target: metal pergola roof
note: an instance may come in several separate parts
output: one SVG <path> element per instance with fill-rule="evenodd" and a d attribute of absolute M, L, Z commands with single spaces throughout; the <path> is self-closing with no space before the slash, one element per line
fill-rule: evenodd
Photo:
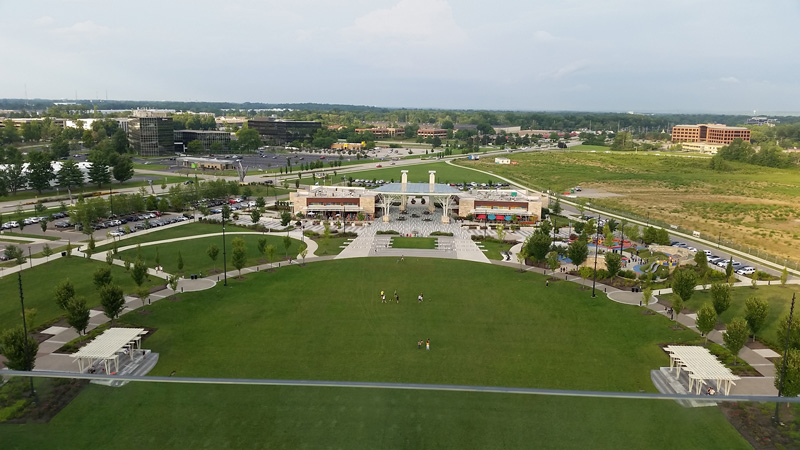
<path fill-rule="evenodd" d="M 124 349 L 137 345 L 140 341 L 142 335 L 147 334 L 144 328 L 110 328 L 96 338 L 94 340 L 71 355 L 79 364 L 80 371 L 83 372 L 84 368 L 84 362 L 88 362 L 90 365 L 99 360 L 103 361 L 106 367 L 106 371 L 109 372 L 108 361 L 118 362 L 118 358 L 117 354 Z"/>
<path fill-rule="evenodd" d="M 681 366 L 690 374 L 690 391 L 692 385 L 696 380 L 698 393 L 702 384 L 705 384 L 705 380 L 716 380 L 718 389 L 723 388 L 727 396 L 734 381 L 741 378 L 735 375 L 704 347 L 694 346 L 672 346 L 667 346 L 666 349 L 670 354 L 670 368 L 676 366 L 679 376 Z"/>
<path fill-rule="evenodd" d="M 422 196 L 429 195 L 437 196 L 448 195 L 456 195 L 462 193 L 459 190 L 446 184 L 433 184 L 433 191 L 431 191 L 431 184 L 427 183 L 406 183 L 405 189 L 404 191 L 402 183 L 389 183 L 372 190 L 372 192 L 394 195 L 418 195 Z"/>

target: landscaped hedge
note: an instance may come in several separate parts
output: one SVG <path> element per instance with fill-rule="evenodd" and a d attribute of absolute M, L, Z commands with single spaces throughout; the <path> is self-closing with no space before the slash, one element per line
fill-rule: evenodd
<path fill-rule="evenodd" d="M 393 230 L 383 230 L 375 232 L 378 235 L 397 235 L 401 234 L 397 231 Z"/>
<path fill-rule="evenodd" d="M 431 233 L 430 232 L 430 236 L 448 236 L 452 237 L 454 233 L 450 232 L 435 231 Z"/>

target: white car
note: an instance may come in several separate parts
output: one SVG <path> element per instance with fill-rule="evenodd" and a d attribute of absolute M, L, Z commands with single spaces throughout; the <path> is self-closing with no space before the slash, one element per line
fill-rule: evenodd
<path fill-rule="evenodd" d="M 247 206 L 251 208 L 256 207 L 256 201 L 249 201 L 247 204 Z"/>
<path fill-rule="evenodd" d="M 736 273 L 740 275 L 750 275 L 755 274 L 756 270 L 754 267 L 746 266 L 736 270 Z"/>
<path fill-rule="evenodd" d="M 697 248 L 693 247 L 686 247 L 686 249 L 694 253 L 696 253 L 698 251 Z"/>
<path fill-rule="evenodd" d="M 712 252 L 711 251 L 706 249 L 707 250 L 703 250 L 703 251 L 707 256 L 711 256 L 712 254 Z"/>
<path fill-rule="evenodd" d="M 109 232 L 111 233 L 108 234 L 113 237 L 118 237 L 123 236 L 126 234 L 122 231 L 118 231 L 117 230 Z"/>

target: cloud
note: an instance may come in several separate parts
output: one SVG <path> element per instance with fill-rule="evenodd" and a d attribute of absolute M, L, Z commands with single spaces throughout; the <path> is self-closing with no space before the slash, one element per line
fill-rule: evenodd
<path fill-rule="evenodd" d="M 445 45 L 451 45 L 462 42 L 466 39 L 466 34 L 455 22 L 451 7 L 446 0 L 401 0 L 390 8 L 374 10 L 356 19 L 352 25 L 342 30 L 343 34 L 347 37 L 357 39 L 362 42 L 375 41 L 383 44 L 406 45 L 426 45 L 435 46 L 440 49 Z"/>
<path fill-rule="evenodd" d="M 54 18 L 50 16 L 43 16 L 34 20 L 33 23 L 38 26 L 46 26 L 50 25 L 54 22 Z"/>
<path fill-rule="evenodd" d="M 741 81 L 737 78 L 732 76 L 727 76 L 729 77 L 721 77 L 719 80 L 719 81 L 727 83 L 738 83 Z"/>
<path fill-rule="evenodd" d="M 111 30 L 107 27 L 95 24 L 92 20 L 76 23 L 68 27 L 64 27 L 53 30 L 53 33 L 66 36 L 77 37 L 95 37 L 109 33 Z"/>
<path fill-rule="evenodd" d="M 548 75 L 550 78 L 558 80 L 583 70 L 590 66 L 588 60 L 577 60 L 569 63 L 557 69 Z"/>
<path fill-rule="evenodd" d="M 534 42 L 541 42 L 539 43 L 547 42 L 551 42 L 556 40 L 557 38 L 548 32 L 547 31 L 539 30 L 540 31 L 536 31 L 533 35 L 533 38 Z"/>

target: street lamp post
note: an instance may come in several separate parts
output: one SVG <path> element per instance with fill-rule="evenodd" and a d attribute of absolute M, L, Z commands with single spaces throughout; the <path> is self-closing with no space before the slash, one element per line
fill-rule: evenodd
<path fill-rule="evenodd" d="M 18 271 L 18 283 L 22 313 L 23 326 L 23 330 L 25 337 L 25 344 L 26 360 L 30 355 L 30 347 L 25 314 L 24 301 L 23 291 L 21 277 L 21 266 Z M 34 397 L 34 391 L 33 378 L 29 376 L 31 396 Z"/>
<path fill-rule="evenodd" d="M 781 372 L 781 376 L 778 391 L 778 397 L 781 397 L 785 381 L 787 361 L 788 357 L 789 341 L 792 324 L 792 319 L 795 302 L 795 293 L 793 295 L 787 327 L 787 330 Z M 776 402 L 775 414 L 773 419 L 776 424 L 780 424 L 779 413 L 780 402 Z"/>
<path fill-rule="evenodd" d="M 597 265 L 598 249 L 599 245 L 598 241 L 599 237 L 599 223 L 602 216 L 598 216 L 598 221 L 596 225 L 595 246 L 594 274 L 593 277 L 592 298 L 595 298 L 596 296 L 595 290 L 597 273 Z"/>
<path fill-rule="evenodd" d="M 227 286 L 227 264 L 226 266 L 227 260 L 226 254 L 225 223 L 225 209 L 223 209 L 222 220 L 223 242 L 223 254 L 224 276 L 224 286 Z"/>

